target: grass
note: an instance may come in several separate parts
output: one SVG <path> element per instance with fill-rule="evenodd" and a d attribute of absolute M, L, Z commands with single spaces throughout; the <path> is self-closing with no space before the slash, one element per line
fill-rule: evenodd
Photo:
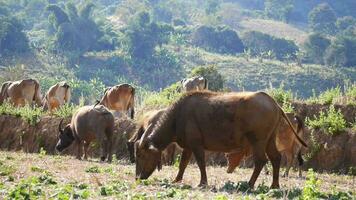
<path fill-rule="evenodd" d="M 311 197 L 311 191 L 318 191 L 319 194 L 332 199 L 339 197 L 345 199 L 351 199 L 356 195 L 354 186 L 354 176 L 322 173 L 313 172 L 313 179 L 308 176 L 307 180 L 298 178 L 297 172 L 292 172 L 289 178 L 280 177 L 281 190 L 268 190 L 272 175 L 261 174 L 256 183 L 255 189 L 251 190 L 247 186 L 246 182 L 252 173 L 252 169 L 238 169 L 232 174 L 225 173 L 226 167 L 212 166 L 207 167 L 209 186 L 205 188 L 196 187 L 200 178 L 198 166 L 189 164 L 182 183 L 173 184 L 172 181 L 177 173 L 178 169 L 172 166 L 163 166 L 163 170 L 159 172 L 155 171 L 149 179 L 135 182 L 135 166 L 124 160 L 114 164 L 100 163 L 95 159 L 87 161 L 80 161 L 68 156 L 53 156 L 45 155 L 41 157 L 37 154 L 29 154 L 18 152 L 6 152 L 0 151 L 0 160 L 3 166 L 18 166 L 11 180 L 6 176 L 0 176 L 0 198 L 37 199 L 276 199 L 291 198 Z M 90 173 L 94 168 L 98 169 L 102 173 Z M 315 184 L 315 179 L 322 184 Z M 36 168 L 45 170 L 32 170 Z M 14 159 L 5 159 L 11 157 Z"/>
<path fill-rule="evenodd" d="M 28 105 L 27 105 L 23 107 L 15 107 L 13 106 L 9 103 L 6 102 L 1 105 L 0 106 L 0 115 L 13 115 L 19 117 L 20 117 L 25 121 L 27 121 L 30 125 L 34 125 L 39 122 L 42 115 L 44 115 L 44 113 L 42 109 L 37 107 L 32 108 Z"/>

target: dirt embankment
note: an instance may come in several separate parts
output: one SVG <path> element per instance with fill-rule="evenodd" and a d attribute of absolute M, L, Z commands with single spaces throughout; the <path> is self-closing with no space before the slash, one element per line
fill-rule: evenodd
<path fill-rule="evenodd" d="M 48 116 L 42 118 L 40 122 L 32 126 L 18 117 L 6 115 L 0 116 L 0 149 L 12 151 L 17 151 L 21 150 L 25 152 L 34 153 L 39 153 L 41 146 L 48 154 L 54 154 L 56 153 L 54 148 L 57 142 L 58 126 L 60 119 Z M 307 153 L 314 151 L 311 158 L 304 164 L 305 168 L 313 168 L 322 172 L 322 170 L 347 172 L 350 166 L 356 167 L 356 133 L 348 128 L 346 131 L 336 136 L 330 136 L 324 133 L 320 130 L 307 130 L 304 138 L 310 147 L 303 153 Z M 116 121 L 115 142 L 115 151 L 119 158 L 124 157 L 128 157 L 128 153 L 125 144 L 129 134 L 133 132 L 135 128 L 135 123 L 129 119 L 125 118 Z M 310 105 L 302 103 L 294 103 L 293 105 L 297 114 L 304 119 L 307 117 L 311 118 L 318 115 L 320 110 L 327 110 L 329 106 L 319 105 L 314 104 Z M 356 114 L 356 106 L 335 106 L 336 109 L 340 109 L 348 123 L 355 122 Z M 226 164 L 226 160 L 223 153 L 207 153 L 206 157 L 209 163 L 220 164 Z M 89 152 L 93 156 L 98 156 L 98 145 L 92 145 Z M 74 144 L 69 149 L 65 151 L 65 154 L 75 155 L 77 150 Z M 66 118 L 63 123 L 69 123 L 70 118 Z M 312 131 L 314 138 L 314 145 L 311 139 Z"/>
<path fill-rule="evenodd" d="M 11 151 L 17 151 L 21 150 L 30 153 L 38 153 L 42 147 L 48 154 L 56 154 L 55 147 L 57 142 L 58 128 L 61 119 L 56 117 L 46 116 L 41 118 L 40 122 L 33 126 L 30 125 L 19 117 L 7 115 L 0 115 L 0 149 Z M 116 119 L 116 124 L 114 140 L 115 142 L 115 151 L 119 157 L 126 157 L 126 138 L 135 130 L 136 126 L 134 122 L 127 118 L 122 118 L 120 119 Z M 94 143 L 90 146 L 89 153 L 92 156 L 98 156 L 99 152 L 98 145 Z M 64 151 L 64 154 L 72 155 L 76 155 L 77 149 L 74 144 Z M 66 124 L 70 122 L 70 117 L 64 119 L 63 124 Z"/>

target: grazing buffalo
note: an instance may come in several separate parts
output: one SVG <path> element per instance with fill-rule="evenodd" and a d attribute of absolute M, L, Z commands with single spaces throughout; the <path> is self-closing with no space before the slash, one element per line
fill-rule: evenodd
<path fill-rule="evenodd" d="M 183 91 L 187 92 L 190 91 L 200 91 L 206 89 L 208 89 L 208 82 L 206 78 L 199 76 L 201 77 L 196 76 L 191 78 L 181 80 L 182 87 Z"/>
<path fill-rule="evenodd" d="M 134 116 L 134 101 L 135 91 L 134 87 L 128 84 L 120 84 L 122 85 L 117 85 L 112 87 L 105 90 L 105 94 L 104 95 L 98 104 L 106 106 L 108 109 L 113 110 L 120 112 L 127 112 L 131 110 L 129 115 L 133 120 Z"/>
<path fill-rule="evenodd" d="M 276 142 L 277 150 L 283 155 L 285 155 L 287 163 L 286 164 L 287 167 L 284 176 L 288 176 L 289 171 L 297 155 L 298 156 L 299 166 L 299 176 L 302 177 L 301 167 L 303 163 L 303 160 L 301 156 L 301 150 L 302 146 L 301 145 L 295 136 L 292 129 L 284 118 L 280 123 L 276 137 Z M 252 154 L 251 146 L 248 143 L 244 149 L 238 149 L 233 152 L 226 154 L 228 162 L 228 167 L 227 172 L 232 173 L 239 164 L 243 157 L 246 157 Z M 299 137 L 303 138 L 304 130 L 304 124 L 300 117 L 296 116 L 292 113 L 285 113 L 295 129 L 297 130 Z"/>
<path fill-rule="evenodd" d="M 273 169 L 273 180 L 271 188 L 279 188 L 279 174 L 281 155 L 277 148 L 275 143 L 276 135 L 280 121 L 284 118 L 291 127 L 292 125 L 286 115 L 274 99 L 264 92 L 218 93 L 204 91 L 206 92 L 199 92 L 187 93 L 171 106 L 154 126 L 150 125 L 143 134 L 141 139 L 135 143 L 136 155 L 136 178 L 144 179 L 148 178 L 159 164 L 160 160 L 161 151 L 167 147 L 171 142 L 177 142 L 179 146 L 183 148 L 182 156 L 180 161 L 179 170 L 174 182 L 181 181 L 185 170 L 189 162 L 191 155 L 194 154 L 201 173 L 201 177 L 199 186 L 207 185 L 207 178 L 205 166 L 205 155 L 204 150 L 220 152 L 229 152 L 239 148 L 246 148 L 244 141 L 247 140 L 253 149 L 255 167 L 249 182 L 250 187 L 253 187 L 263 167 L 267 161 L 266 153 L 272 163 Z M 298 137 L 296 132 L 293 127 L 294 133 L 303 145 L 306 146 L 305 142 Z"/>
<path fill-rule="evenodd" d="M 104 161 L 108 157 L 109 163 L 112 159 L 112 140 L 114 129 L 114 118 L 111 112 L 108 111 L 103 105 L 94 107 L 92 106 L 85 106 L 80 108 L 72 117 L 71 123 L 67 125 L 64 129 L 61 128 L 62 124 L 62 121 L 60 122 L 59 127 L 59 140 L 56 146 L 56 150 L 60 152 L 71 145 L 75 141 L 78 146 L 77 159 L 81 159 L 82 155 L 82 149 L 84 144 L 84 159 L 87 159 L 87 154 L 88 148 L 91 142 L 95 139 L 100 142 L 101 148 L 102 149 L 101 156 L 101 160 Z"/>
<path fill-rule="evenodd" d="M 64 81 L 62 81 L 50 87 L 45 96 L 42 102 L 43 106 L 44 109 L 47 110 L 52 111 L 57 108 L 58 108 L 66 103 L 68 103 L 70 100 L 71 93 L 70 86 Z"/>
<path fill-rule="evenodd" d="M 32 105 L 33 101 L 34 102 L 39 106 L 41 106 L 41 97 L 40 86 L 37 80 L 33 79 L 23 79 L 25 80 L 14 81 L 10 81 L 3 83 L 1 87 L 0 98 L 0 104 L 1 104 L 7 99 L 13 104 L 16 106 L 24 106 L 27 104 Z"/>
<path fill-rule="evenodd" d="M 129 150 L 130 160 L 133 164 L 135 162 L 134 147 L 135 142 L 141 139 L 142 136 L 145 131 L 150 124 L 154 124 L 158 122 L 159 118 L 163 115 L 166 110 L 167 109 L 163 109 L 159 110 L 155 110 L 145 113 L 142 120 L 139 123 L 138 129 L 136 133 L 131 137 L 127 143 L 128 150 Z M 172 165 L 174 161 L 174 157 L 176 149 L 176 143 L 172 143 L 167 146 L 167 147 L 162 153 L 161 159 L 163 164 Z"/>

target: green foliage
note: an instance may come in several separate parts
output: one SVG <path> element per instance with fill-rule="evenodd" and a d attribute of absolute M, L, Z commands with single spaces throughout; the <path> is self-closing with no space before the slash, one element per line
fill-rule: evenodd
<path fill-rule="evenodd" d="M 163 44 L 168 42 L 170 32 L 174 29 L 168 25 L 159 24 L 152 22 L 149 13 L 145 12 L 139 12 L 133 19 L 130 23 L 125 33 L 126 40 L 126 44 L 128 51 L 132 58 L 141 59 L 147 59 L 151 58 L 154 54 L 155 47 Z"/>
<path fill-rule="evenodd" d="M 296 54 L 299 50 L 295 43 L 293 41 L 287 40 L 281 38 L 277 38 L 273 36 L 261 32 L 255 31 L 248 31 L 243 34 L 242 39 L 245 48 L 250 49 L 253 55 L 256 56 L 269 51 L 273 52 L 278 60 L 284 60 L 288 54 L 291 58 L 296 58 Z"/>
<path fill-rule="evenodd" d="M 320 150 L 321 148 L 321 144 L 316 140 L 315 136 L 315 132 L 316 131 L 312 130 L 310 135 L 310 139 L 311 143 L 308 145 L 310 145 L 309 150 L 310 151 L 306 154 L 305 154 L 303 158 L 307 161 L 308 161 L 314 157 Z"/>
<path fill-rule="evenodd" d="M 313 63 L 322 64 L 324 63 L 324 57 L 326 50 L 329 46 L 331 43 L 331 41 L 327 38 L 322 35 L 323 34 L 317 33 L 313 33 L 311 34 L 310 34 L 305 42 L 304 42 L 303 46 L 306 52 L 307 56 L 307 60 L 313 62 Z"/>
<path fill-rule="evenodd" d="M 315 7 L 309 14 L 309 25 L 311 29 L 315 32 L 317 32 L 329 34 L 334 34 L 336 30 L 336 24 L 335 26 L 336 20 L 336 15 L 333 9 L 326 3 L 322 3 Z"/>
<path fill-rule="evenodd" d="M 40 120 L 40 118 L 44 113 L 42 109 L 37 107 L 32 108 L 28 105 L 27 105 L 23 107 L 15 107 L 13 106 L 9 103 L 6 102 L 1 105 L 0 106 L 0 115 L 11 115 L 19 117 L 26 121 L 31 125 L 33 125 L 37 124 Z"/>
<path fill-rule="evenodd" d="M 321 111 L 320 110 L 319 117 L 314 116 L 314 120 L 307 118 L 306 123 L 307 121 L 307 125 L 315 129 L 322 129 L 331 135 L 335 135 L 341 133 L 346 127 L 346 122 L 340 110 L 336 111 L 333 105 L 332 104 L 327 112 Z"/>
<path fill-rule="evenodd" d="M 288 21 L 288 18 L 293 8 L 293 1 L 291 0 L 266 0 L 264 4 L 265 6 L 265 14 L 269 17 L 277 20 L 284 21 Z"/>
<path fill-rule="evenodd" d="M 356 31 L 355 33 L 351 35 L 347 35 L 339 34 L 336 38 L 327 49 L 325 57 L 325 63 L 331 66 L 338 67 L 344 66 L 347 67 L 352 67 L 356 66 L 356 57 L 353 55 L 356 55 L 356 41 L 355 37 L 356 35 Z"/>
<path fill-rule="evenodd" d="M 197 46 L 201 47 L 205 49 L 210 50 L 221 53 L 225 53 L 234 54 L 238 53 L 243 52 L 244 47 L 239 37 L 235 31 L 231 29 L 226 27 L 222 27 L 200 26 L 194 32 L 192 36 L 192 43 Z"/>
<path fill-rule="evenodd" d="M 0 176 L 7 176 L 13 174 L 15 171 L 16 173 L 16 168 L 14 166 L 10 165 L 5 165 L 2 163 L 0 163 Z"/>
<path fill-rule="evenodd" d="M 62 106 L 57 109 L 53 112 L 53 115 L 61 118 L 64 118 L 72 116 L 73 113 L 78 109 L 84 105 L 82 105 L 66 104 Z"/>
<path fill-rule="evenodd" d="M 181 97 L 182 93 L 179 92 L 180 86 L 180 84 L 179 83 L 175 83 L 170 86 L 164 89 L 160 92 L 153 92 L 148 94 L 144 99 L 143 104 L 145 107 L 154 108 L 160 107 L 160 108 L 169 106 L 170 105 Z"/>
<path fill-rule="evenodd" d="M 282 108 L 284 112 L 293 112 L 294 110 L 291 104 L 294 99 L 293 94 L 291 90 L 286 91 L 285 89 L 284 91 L 284 86 L 283 84 L 279 84 L 281 85 L 277 88 L 275 88 L 271 87 L 271 88 L 267 90 L 267 93 L 273 97 Z"/>
<path fill-rule="evenodd" d="M 317 179 L 316 175 L 311 168 L 310 170 L 309 168 L 307 175 L 307 180 L 303 189 L 301 199 L 311 200 L 316 199 L 323 197 L 322 192 L 321 194 L 320 189 L 321 181 Z"/>
<path fill-rule="evenodd" d="M 204 66 L 193 68 L 189 76 L 192 77 L 197 76 L 201 76 L 207 79 L 208 81 L 208 89 L 214 91 L 222 91 L 224 87 L 224 80 L 223 76 L 219 73 L 216 67 L 217 66 L 211 65 L 207 66 Z"/>
<path fill-rule="evenodd" d="M 348 29 L 349 28 L 353 26 L 356 26 L 356 19 L 351 16 L 343 16 L 345 17 L 338 18 L 336 22 L 336 25 L 339 31 L 343 31 Z"/>
<path fill-rule="evenodd" d="M 0 13 L 0 54 L 8 54 L 19 53 L 28 52 L 29 50 L 28 39 L 23 31 L 23 26 L 20 22 L 19 20 L 14 17 L 8 16 L 2 16 Z"/>
<path fill-rule="evenodd" d="M 92 173 L 101 173 L 102 171 L 100 167 L 96 166 L 92 166 L 90 167 L 85 169 L 85 172 Z"/>

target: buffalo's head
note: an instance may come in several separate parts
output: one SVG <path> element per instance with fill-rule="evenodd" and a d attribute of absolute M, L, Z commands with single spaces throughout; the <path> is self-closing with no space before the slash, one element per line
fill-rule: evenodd
<path fill-rule="evenodd" d="M 64 150 L 66 148 L 70 146 L 75 139 L 71 128 L 69 124 L 63 129 L 61 128 L 63 120 L 63 118 L 60 122 L 59 127 L 59 134 L 58 139 L 59 139 L 56 145 L 56 150 L 60 152 Z"/>
<path fill-rule="evenodd" d="M 235 169 L 240 163 L 240 162 L 244 156 L 243 152 L 232 152 L 230 153 L 226 153 L 225 156 L 227 158 L 228 164 L 227 173 L 233 173 L 233 172 Z"/>
<path fill-rule="evenodd" d="M 153 144 L 148 136 L 151 133 L 152 129 L 152 125 L 150 125 L 145 132 L 140 140 L 135 143 L 136 166 L 136 178 L 143 179 L 147 179 L 153 172 L 156 168 L 161 169 L 161 151 L 158 150 Z"/>

